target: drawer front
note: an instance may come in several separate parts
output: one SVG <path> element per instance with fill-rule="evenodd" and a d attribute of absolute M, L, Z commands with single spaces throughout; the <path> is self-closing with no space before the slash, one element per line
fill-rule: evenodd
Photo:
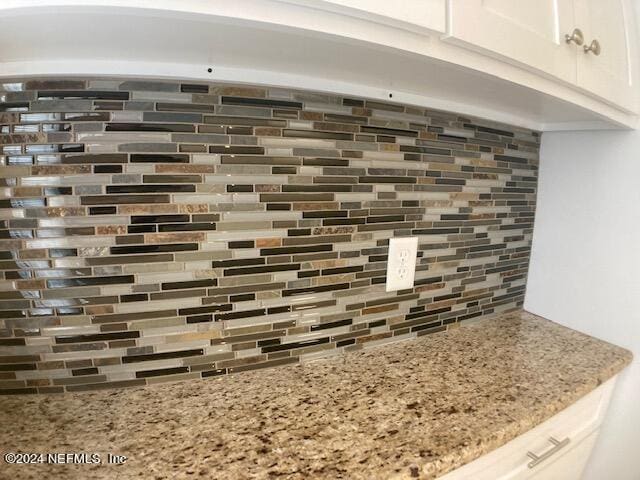
<path fill-rule="evenodd" d="M 598 436 L 600 430 L 598 428 L 580 441 L 567 445 L 568 450 L 548 458 L 547 460 L 527 472 L 524 472 L 522 478 L 541 480 L 580 480 Z"/>
<path fill-rule="evenodd" d="M 551 466 L 567 455 L 577 468 L 580 463 L 577 459 L 583 459 L 582 467 L 587 460 L 610 400 L 616 378 L 614 377 L 570 406 L 536 427 L 499 448 L 468 464 L 440 478 L 444 480 L 500 480 L 560 478 L 566 477 L 545 477 L 545 471 L 549 474 Z M 554 444 L 550 439 L 554 439 L 559 444 Z M 531 467 L 532 462 L 538 463 Z M 539 460 L 535 461 L 536 456 Z"/>

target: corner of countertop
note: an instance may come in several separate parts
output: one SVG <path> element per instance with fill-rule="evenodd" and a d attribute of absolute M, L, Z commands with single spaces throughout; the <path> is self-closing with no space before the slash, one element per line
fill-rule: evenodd
<path fill-rule="evenodd" d="M 542 315 L 534 313 L 522 308 L 522 313 L 548 321 L 558 326 L 591 338 L 609 345 L 620 352 L 623 358 L 623 364 L 618 371 L 615 372 L 612 376 L 618 373 L 631 364 L 635 356 L 631 350 L 595 336 L 580 330 L 578 330 Z"/>

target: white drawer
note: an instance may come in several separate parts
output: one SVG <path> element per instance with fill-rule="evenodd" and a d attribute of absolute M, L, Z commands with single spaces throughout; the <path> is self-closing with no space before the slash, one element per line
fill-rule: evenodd
<path fill-rule="evenodd" d="M 614 377 L 573 404 L 533 429 L 474 461 L 441 477 L 442 480 L 481 480 L 560 479 L 564 480 L 579 479 L 597 436 L 597 431 L 602 421 L 610 400 L 616 378 Z M 554 453 L 537 461 L 537 465 L 529 467 L 534 460 L 528 452 L 540 457 L 554 448 Z M 562 445 L 554 445 L 549 439 L 556 439 Z"/>

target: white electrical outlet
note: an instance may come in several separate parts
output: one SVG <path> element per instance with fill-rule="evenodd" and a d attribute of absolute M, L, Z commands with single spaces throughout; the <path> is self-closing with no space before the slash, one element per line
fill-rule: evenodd
<path fill-rule="evenodd" d="M 418 237 L 390 238 L 389 245 L 386 282 L 386 291 L 388 292 L 412 288 L 414 283 L 418 242 Z"/>

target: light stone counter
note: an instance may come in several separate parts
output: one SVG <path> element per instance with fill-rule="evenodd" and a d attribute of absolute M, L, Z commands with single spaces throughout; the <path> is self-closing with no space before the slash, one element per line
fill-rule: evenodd
<path fill-rule="evenodd" d="M 128 456 L 124 465 L 1 465 L 0 477 L 10 479 L 260 479 L 340 479 L 434 478 L 493 450 L 557 413 L 624 368 L 631 360 L 631 352 L 526 313 L 515 312 L 446 332 L 303 365 L 247 372 L 224 377 L 125 390 L 59 395 L 9 396 L 0 399 L 0 451 L 4 452 L 99 452 L 105 462 L 107 453 Z"/>

